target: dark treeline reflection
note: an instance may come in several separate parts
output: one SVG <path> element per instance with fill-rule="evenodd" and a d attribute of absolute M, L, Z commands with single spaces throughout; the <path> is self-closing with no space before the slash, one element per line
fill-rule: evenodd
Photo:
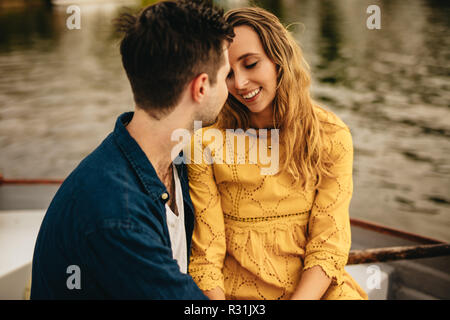
<path fill-rule="evenodd" d="M 15 47 L 31 48 L 40 40 L 46 40 L 50 42 L 49 45 L 53 47 L 58 38 L 58 29 L 55 25 L 51 8 L 45 6 L 39 7 L 34 6 L 20 10 L 14 10 L 10 12 L 0 11 L 0 50 L 9 50 Z"/>

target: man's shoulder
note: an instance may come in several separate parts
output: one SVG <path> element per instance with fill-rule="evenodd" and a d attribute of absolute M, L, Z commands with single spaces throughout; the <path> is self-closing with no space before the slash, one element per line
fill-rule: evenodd
<path fill-rule="evenodd" d="M 48 211 L 55 211 L 59 215 L 70 215 L 74 224 L 79 223 L 84 227 L 95 225 L 107 220 L 122 219 L 126 220 L 141 215 L 145 214 L 145 210 L 151 211 L 153 209 L 158 210 L 151 200 L 148 193 L 142 184 L 138 176 L 114 142 L 109 137 L 88 156 L 87 156 L 67 178 L 61 186 L 54 198 Z"/>
<path fill-rule="evenodd" d="M 81 161 L 65 180 L 60 189 L 61 190 L 69 191 L 71 199 L 78 198 L 81 194 L 85 197 L 92 195 L 97 196 L 101 195 L 106 196 L 111 193 L 108 190 L 113 192 L 118 190 L 117 185 L 121 181 L 120 176 L 129 175 L 129 169 L 118 149 L 114 144 L 111 136 L 108 136 L 98 147 Z"/>

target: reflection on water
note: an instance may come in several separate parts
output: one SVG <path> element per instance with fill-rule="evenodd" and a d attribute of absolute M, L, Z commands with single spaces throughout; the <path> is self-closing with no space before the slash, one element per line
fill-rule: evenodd
<path fill-rule="evenodd" d="M 260 0 L 260 5 L 276 13 L 294 34 L 302 47 L 313 74 L 312 92 L 316 100 L 339 115 L 351 127 L 355 148 L 354 195 L 351 207 L 351 215 L 399 228 L 450 241 L 450 162 L 448 158 L 450 146 L 449 16 L 449 4 L 445 1 L 377 1 L 381 9 L 381 30 L 366 29 L 367 8 L 374 1 L 364 0 L 333 1 L 329 0 Z M 109 21 L 118 14 L 118 5 L 106 4 L 82 6 L 82 30 L 66 30 L 65 25 L 65 7 L 31 9 L 0 12 L 0 172 L 9 177 L 65 177 L 112 129 L 117 115 L 133 108 L 131 92 L 120 62 L 117 42 Z M 245 0 L 218 1 L 227 8 L 245 5 Z"/>

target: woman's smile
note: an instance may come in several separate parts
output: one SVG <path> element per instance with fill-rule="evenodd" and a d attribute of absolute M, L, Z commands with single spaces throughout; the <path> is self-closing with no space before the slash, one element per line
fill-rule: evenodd
<path fill-rule="evenodd" d="M 258 88 L 253 90 L 247 93 L 243 94 L 241 94 L 241 96 L 247 103 L 255 101 L 258 98 L 261 91 L 262 91 L 262 87 L 260 87 Z"/>
<path fill-rule="evenodd" d="M 276 96 L 277 80 L 277 69 L 275 64 L 268 57 L 264 49 L 257 33 L 249 26 L 239 26 L 234 28 L 235 37 L 228 50 L 231 69 L 227 79 L 228 92 L 247 108 L 250 113 L 250 120 L 253 125 L 258 127 L 272 124 L 273 102 Z"/>

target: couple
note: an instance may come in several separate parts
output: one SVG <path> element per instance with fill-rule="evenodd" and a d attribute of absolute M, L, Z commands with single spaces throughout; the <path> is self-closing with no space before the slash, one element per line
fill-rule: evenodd
<path fill-rule="evenodd" d="M 352 190 L 352 140 L 348 127 L 333 114 L 314 105 L 309 95 L 310 78 L 300 48 L 275 16 L 260 8 L 241 8 L 225 13 L 202 1 L 166 1 L 145 8 L 137 16 L 123 15 L 120 20 L 121 30 L 125 32 L 120 48 L 123 64 L 131 85 L 136 105 L 134 113 L 125 113 L 118 118 L 113 132 L 67 178 L 56 194 L 43 220 L 36 244 L 33 261 L 31 299 L 366 299 L 367 295 L 344 270 L 350 246 L 350 228 L 348 211 Z M 223 132 L 227 129 L 255 129 L 257 140 L 260 129 L 275 128 L 280 132 L 280 166 L 277 175 L 260 175 L 260 164 L 194 163 L 174 165 L 174 154 L 184 159 L 190 158 L 171 138 L 173 130 L 183 128 L 192 131 L 195 119 Z M 206 148 L 205 144 L 198 145 L 193 138 L 193 148 Z M 202 128 L 195 136 L 201 135 L 209 128 Z"/>

